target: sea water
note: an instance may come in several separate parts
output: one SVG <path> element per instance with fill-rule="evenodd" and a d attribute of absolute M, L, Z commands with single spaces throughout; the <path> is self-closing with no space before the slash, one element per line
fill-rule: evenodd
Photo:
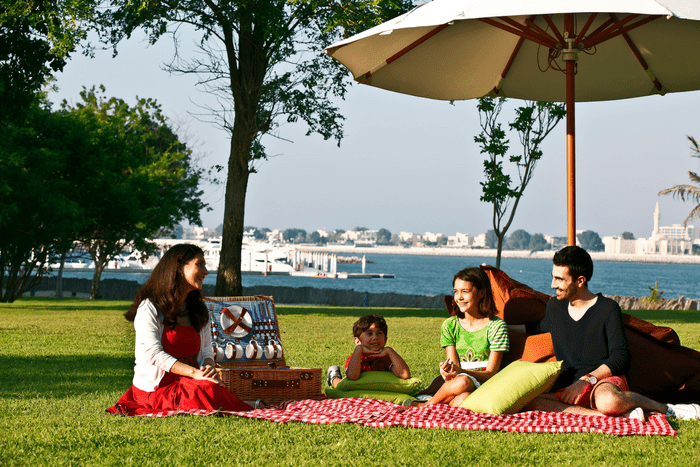
<path fill-rule="evenodd" d="M 495 265 L 495 259 L 491 257 L 467 257 L 383 255 L 366 255 L 368 262 L 365 271 L 369 273 L 395 274 L 395 279 L 337 279 L 309 277 L 242 275 L 243 288 L 258 285 L 350 289 L 360 292 L 423 295 L 452 294 L 452 276 L 464 267 L 486 264 Z M 700 265 L 686 264 L 633 263 L 596 261 L 589 290 L 607 295 L 618 295 L 642 297 L 650 295 L 650 288 L 658 281 L 658 291 L 664 291 L 663 298 L 672 299 L 681 296 L 691 299 L 700 299 Z M 502 258 L 501 269 L 514 279 L 531 287 L 536 290 L 550 294 L 552 263 L 550 259 Z M 101 278 L 108 278 L 132 280 L 143 283 L 150 273 L 118 273 L 104 272 Z M 339 263 L 338 272 L 362 273 L 361 265 Z M 63 276 L 92 278 L 92 273 L 67 272 Z M 208 284 L 215 284 L 216 274 L 209 274 L 204 281 Z"/>

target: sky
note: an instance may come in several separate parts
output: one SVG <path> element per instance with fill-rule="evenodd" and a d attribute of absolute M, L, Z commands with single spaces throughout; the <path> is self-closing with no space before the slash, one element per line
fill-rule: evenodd
<path fill-rule="evenodd" d="M 337 104 L 346 119 L 341 145 L 316 135 L 306 136 L 304 124 L 284 124 L 277 137 L 262 138 L 270 158 L 256 165 L 258 172 L 250 175 L 246 203 L 245 225 L 275 229 L 300 228 L 309 232 L 319 229 L 385 228 L 394 233 L 405 232 L 479 235 L 492 228 L 492 206 L 480 201 L 484 157 L 473 139 L 480 131 L 476 101 L 445 102 L 409 96 L 354 83 L 344 100 Z M 603 236 L 632 232 L 638 239 L 652 233 L 655 204 L 659 202 L 662 226 L 683 223 L 693 204 L 657 194 L 660 190 L 688 182 L 688 170 L 700 171 L 700 160 L 691 157 L 689 135 L 700 138 L 700 91 L 606 102 L 578 103 L 576 109 L 577 230 L 592 230 Z M 142 36 L 120 43 L 116 59 L 109 50 L 96 52 L 94 59 L 75 54 L 57 78 L 58 91 L 49 97 L 56 105 L 64 99 L 75 105 L 83 87 L 105 85 L 107 94 L 134 104 L 137 97 L 157 99 L 168 118 L 185 132 L 202 166 L 228 165 L 229 134 L 201 118 L 202 105 L 215 104 L 211 97 L 197 89 L 195 76 L 169 74 L 161 68 L 173 55 L 172 39 L 164 38 L 150 47 Z M 544 154 L 525 192 L 508 233 L 518 229 L 546 235 L 566 236 L 566 170 L 565 123 L 563 119 L 542 145 Z M 223 222 L 224 187 L 205 185 L 203 199 L 213 210 L 202 213 L 203 226 L 213 229 Z M 510 110 L 503 112 L 503 124 L 521 100 L 510 100 Z M 185 38 L 182 51 L 195 50 Z M 516 134 L 511 136 L 512 149 L 519 147 Z"/>

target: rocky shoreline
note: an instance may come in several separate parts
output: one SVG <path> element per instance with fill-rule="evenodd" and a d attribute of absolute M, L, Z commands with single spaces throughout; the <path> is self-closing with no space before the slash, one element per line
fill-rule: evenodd
<path fill-rule="evenodd" d="M 244 295 L 266 295 L 274 297 L 275 304 L 288 305 L 362 307 L 382 307 L 439 309 L 444 308 L 444 295 L 408 295 L 392 293 L 377 293 L 359 292 L 354 290 L 306 287 L 262 286 L 244 287 Z M 687 299 L 682 296 L 675 299 L 664 299 L 651 303 L 645 298 L 614 295 L 610 297 L 619 303 L 622 310 L 644 310 L 648 309 L 671 310 L 700 310 L 700 300 Z M 103 279 L 100 286 L 101 298 L 112 300 L 132 300 L 140 286 L 139 282 L 120 279 Z M 63 278 L 64 297 L 89 298 L 91 280 L 87 279 Z M 56 289 L 56 277 L 47 277 L 26 295 L 36 296 L 53 296 Z M 206 284 L 203 289 L 206 296 L 213 296 L 215 286 Z"/>

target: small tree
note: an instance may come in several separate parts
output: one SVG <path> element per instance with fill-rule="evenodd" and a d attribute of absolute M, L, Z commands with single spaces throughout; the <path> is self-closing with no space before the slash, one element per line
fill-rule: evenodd
<path fill-rule="evenodd" d="M 285 230 L 282 235 L 284 240 L 288 242 L 295 243 L 302 243 L 306 240 L 307 232 L 303 229 L 291 228 Z"/>
<path fill-rule="evenodd" d="M 497 252 L 496 267 L 500 268 L 501 253 L 506 233 L 510 227 L 522 195 L 533 176 L 536 165 L 543 155 L 540 147 L 542 142 L 566 114 L 564 104 L 526 101 L 525 105 L 517 108 L 514 120 L 508 124 L 510 129 L 517 132 L 523 151 L 518 155 L 512 155 L 507 158 L 517 172 L 518 182 L 513 184 L 511 177 L 504 169 L 503 161 L 510 148 L 510 144 L 505 132 L 497 120 L 507 99 L 485 97 L 479 99 L 478 107 L 482 131 L 474 140 L 480 145 L 482 154 L 488 154 L 484 164 L 485 181 L 480 183 L 482 187 L 481 201 L 493 204 L 493 213 L 492 222 L 497 239 Z"/>
<path fill-rule="evenodd" d="M 517 250 L 525 250 L 529 248 L 530 243 L 531 239 L 531 235 L 524 230 L 520 229 L 513 232 L 508 238 L 506 245 L 508 249 Z"/>
<path fill-rule="evenodd" d="M 621 238 L 625 240 L 634 240 L 635 238 L 633 233 L 626 231 L 622 233 Z"/>
<path fill-rule="evenodd" d="M 582 248 L 588 251 L 603 251 L 605 248 L 600 237 L 596 232 L 588 230 L 581 233 L 576 236 Z"/>
<path fill-rule="evenodd" d="M 99 279 L 108 262 L 121 252 L 126 245 L 132 245 L 146 254 L 156 249 L 150 240 L 161 228 L 172 229 L 185 218 L 190 224 L 201 225 L 200 211 L 207 206 L 199 200 L 202 192 L 197 188 L 203 172 L 191 164 L 191 152 L 170 128 L 157 103 L 149 99 L 140 99 L 133 108 L 120 99 L 103 97 L 93 89 L 81 92 L 82 102 L 71 108 L 64 100 L 62 114 L 79 122 L 82 127 L 83 149 L 71 163 L 70 179 L 80 196 L 84 219 L 79 238 L 94 260 L 95 268 L 91 289 L 91 299 L 99 298 Z"/>
<path fill-rule="evenodd" d="M 382 228 L 378 230 L 377 235 L 377 242 L 375 242 L 379 245 L 386 245 L 391 244 L 392 235 L 390 231 L 384 228 Z"/>
<path fill-rule="evenodd" d="M 539 233 L 536 233 L 531 236 L 528 248 L 531 252 L 539 251 L 543 251 L 549 247 L 549 245 L 545 238 L 543 234 Z"/>
<path fill-rule="evenodd" d="M 485 246 L 488 248 L 496 248 L 498 245 L 498 241 L 499 241 L 498 237 L 493 229 L 489 230 L 485 233 Z"/>
<path fill-rule="evenodd" d="M 684 221 L 684 228 L 690 222 L 696 219 L 700 218 L 700 175 L 688 170 L 688 174 L 691 184 L 677 185 L 673 187 L 660 191 L 658 195 L 671 195 L 675 198 L 677 197 L 684 201 L 689 201 L 696 204 L 695 205 Z M 700 147 L 694 137 L 688 136 L 691 145 L 692 157 L 700 158 Z"/>

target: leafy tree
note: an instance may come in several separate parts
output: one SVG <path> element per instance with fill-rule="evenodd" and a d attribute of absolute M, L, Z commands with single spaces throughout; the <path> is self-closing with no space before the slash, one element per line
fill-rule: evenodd
<path fill-rule="evenodd" d="M 700 175 L 689 170 L 688 174 L 691 184 L 676 185 L 676 186 L 660 191 L 658 195 L 671 195 L 675 198 L 677 197 L 684 201 L 689 201 L 696 204 L 684 221 L 684 227 L 687 227 L 688 222 L 700 218 Z M 692 157 L 700 158 L 700 147 L 694 137 L 688 136 L 691 145 Z"/>
<path fill-rule="evenodd" d="M 307 237 L 307 242 L 317 244 L 324 244 L 328 241 L 326 237 L 322 237 L 318 231 L 312 231 Z"/>
<path fill-rule="evenodd" d="M 539 233 L 536 233 L 531 236 L 528 248 L 531 252 L 538 251 L 543 251 L 549 247 L 549 245 L 545 238 L 543 234 Z"/>
<path fill-rule="evenodd" d="M 525 250 L 529 248 L 531 237 L 529 233 L 522 229 L 518 229 L 511 234 L 508 238 L 506 244 L 506 248 L 514 250 Z"/>
<path fill-rule="evenodd" d="M 496 267 L 500 268 L 501 253 L 505 236 L 513 220 L 517 207 L 525 189 L 531 180 L 537 163 L 543 155 L 540 147 L 542 142 L 566 114 L 564 104 L 526 101 L 525 105 L 517 108 L 514 120 L 508 124 L 509 129 L 517 132 L 522 148 L 521 154 L 508 156 L 508 161 L 514 165 L 519 181 L 514 185 L 510 176 L 504 171 L 503 160 L 510 148 L 510 144 L 502 127 L 497 121 L 506 99 L 485 97 L 479 99 L 477 107 L 479 111 L 482 131 L 474 140 L 480 145 L 482 154 L 487 154 L 484 166 L 485 181 L 480 183 L 482 187 L 481 201 L 493 204 L 493 213 L 492 222 L 497 239 L 497 252 Z"/>
<path fill-rule="evenodd" d="M 306 240 L 307 233 L 305 230 L 296 228 L 286 229 L 283 233 L 283 239 L 288 242 L 295 243 L 302 243 Z"/>
<path fill-rule="evenodd" d="M 223 224 L 219 224 L 214 230 L 214 232 L 215 236 L 220 237 L 221 237 L 223 230 Z"/>
<path fill-rule="evenodd" d="M 76 0 L 69 2 L 46 0 L 5 0 L 0 7 L 0 103 L 0 121 L 10 118 L 17 123 L 23 119 L 35 98 L 36 94 L 51 76 L 53 72 L 61 71 L 65 65 L 70 53 L 74 51 L 77 45 L 87 34 L 85 26 L 92 17 L 97 2 L 89 0 Z"/>
<path fill-rule="evenodd" d="M 492 229 L 493 230 L 488 230 L 485 234 L 485 246 L 488 248 L 496 248 L 498 244 L 499 239 L 494 230 Z"/>
<path fill-rule="evenodd" d="M 345 2 L 326 0 L 258 0 L 232 2 L 228 0 L 165 0 L 157 2 L 133 2 L 129 0 L 111 0 L 109 9 L 103 14 L 103 25 L 111 31 L 113 44 L 140 28 L 147 30 L 152 43 L 182 25 L 190 26 L 201 33 L 198 55 L 190 61 L 184 60 L 178 50 L 169 67 L 169 71 L 199 75 L 199 85 L 219 98 L 221 109 L 209 109 L 216 123 L 229 132 L 231 139 L 226 188 L 222 247 L 215 291 L 218 296 L 238 295 L 242 293 L 240 269 L 245 200 L 249 175 L 255 172 L 255 164 L 267 157 L 261 139 L 266 134 L 276 135 L 281 122 L 304 122 L 308 127 L 307 134 L 316 133 L 327 139 L 341 140 L 343 119 L 332 99 L 343 98 L 350 77 L 342 66 L 323 53 L 323 48 L 343 37 L 366 29 L 413 7 L 412 0 L 352 0 Z"/>
<path fill-rule="evenodd" d="M 377 233 L 377 242 L 375 242 L 379 245 L 387 245 L 391 244 L 392 236 L 391 232 L 388 230 L 384 228 L 380 228 Z"/>
<path fill-rule="evenodd" d="M 594 252 L 597 251 L 604 251 L 605 248 L 600 237 L 596 232 L 588 230 L 581 233 L 576 236 L 582 248 L 586 249 L 585 250 Z"/>
<path fill-rule="evenodd" d="M 634 240 L 635 238 L 633 233 L 626 231 L 622 233 L 621 238 L 627 240 Z"/>
<path fill-rule="evenodd" d="M 171 229 L 185 218 L 190 224 L 201 225 L 200 211 L 207 206 L 200 200 L 201 192 L 198 187 L 203 171 L 191 165 L 191 152 L 172 130 L 157 103 L 150 99 L 139 99 L 136 105 L 131 107 L 121 99 L 103 97 L 93 89 L 81 91 L 82 101 L 73 108 L 63 101 L 61 113 L 77 120 L 82 127 L 83 150 L 71 163 L 71 180 L 82 196 L 81 204 L 85 220 L 79 238 L 94 259 L 95 269 L 91 289 L 91 299 L 98 298 L 100 277 L 109 260 L 119 254 L 127 244 L 147 253 L 155 248 L 149 240 L 163 227 Z"/>
<path fill-rule="evenodd" d="M 358 226 L 354 228 L 353 231 L 358 232 L 362 232 L 370 230 L 366 227 L 360 227 Z"/>
<path fill-rule="evenodd" d="M 81 210 L 75 196 L 75 188 L 68 179 L 71 157 L 79 155 L 80 147 L 72 142 L 70 135 L 83 131 L 76 123 L 51 112 L 48 103 L 40 106 L 36 101 L 25 113 L 25 117 L 21 124 L 6 122 L 0 146 L 0 229 L 0 301 L 12 302 L 39 282 L 52 258 L 67 250 L 77 235 L 81 218 Z"/>

